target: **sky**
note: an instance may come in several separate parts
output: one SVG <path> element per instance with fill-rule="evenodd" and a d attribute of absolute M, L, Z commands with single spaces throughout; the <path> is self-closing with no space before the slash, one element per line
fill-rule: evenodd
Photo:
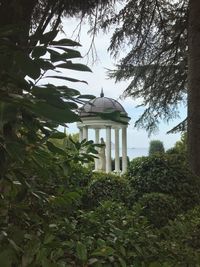
<path fill-rule="evenodd" d="M 142 109 L 136 107 L 140 100 L 134 100 L 130 98 L 123 100 L 119 98 L 128 85 L 129 81 L 124 81 L 119 83 L 115 83 L 114 79 L 108 79 L 107 74 L 107 69 L 113 69 L 116 62 L 110 55 L 107 50 L 109 46 L 109 42 L 112 35 L 112 32 L 105 34 L 101 31 L 95 38 L 95 46 L 98 59 L 94 64 L 90 53 L 89 56 L 85 56 L 87 53 L 91 43 L 91 37 L 88 31 L 90 26 L 86 23 L 81 26 L 81 31 L 79 41 L 82 47 L 78 48 L 84 58 L 76 62 L 86 64 L 92 69 L 92 73 L 88 72 L 65 71 L 64 75 L 87 81 L 88 84 L 80 83 L 72 84 L 74 89 L 78 89 L 81 93 L 94 95 L 98 97 L 103 87 L 104 96 L 113 98 L 119 101 L 123 106 L 131 119 L 127 134 L 128 148 L 148 148 L 150 140 L 159 140 L 163 142 L 165 149 L 172 147 L 180 138 L 180 134 L 167 134 L 165 133 L 186 117 L 186 112 L 185 108 L 181 107 L 181 115 L 179 119 L 174 120 L 168 124 L 161 123 L 157 133 L 148 137 L 148 133 L 144 130 L 139 130 L 134 127 L 134 123 L 142 113 Z M 75 19 L 65 19 L 63 22 L 63 33 L 59 34 L 58 38 L 70 38 L 76 41 L 78 32 L 74 32 L 79 22 Z M 69 124 L 67 131 L 70 133 L 77 133 L 78 131 L 76 124 Z M 89 133 L 89 138 L 93 139 L 95 134 L 91 131 Z M 102 135 L 104 138 L 104 134 L 102 131 Z M 127 51 L 121 51 L 125 53 Z"/>

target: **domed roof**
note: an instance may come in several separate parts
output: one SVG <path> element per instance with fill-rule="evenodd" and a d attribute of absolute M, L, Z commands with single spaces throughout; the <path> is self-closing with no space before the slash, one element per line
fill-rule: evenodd
<path fill-rule="evenodd" d="M 128 117 L 128 115 L 122 105 L 117 101 L 111 98 L 105 97 L 104 96 L 103 90 L 102 90 L 100 95 L 101 96 L 91 100 L 84 105 L 82 106 L 84 107 L 80 108 L 80 117 L 86 117 L 97 116 L 99 112 L 100 113 L 105 113 L 115 111 L 119 111 L 122 116 Z"/>

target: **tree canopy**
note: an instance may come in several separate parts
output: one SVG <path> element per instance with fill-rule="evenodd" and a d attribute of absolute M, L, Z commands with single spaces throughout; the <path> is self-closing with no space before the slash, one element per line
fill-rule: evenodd
<path fill-rule="evenodd" d="M 112 37 L 109 49 L 112 55 L 118 59 L 122 51 L 129 50 L 119 62 L 116 69 L 110 73 L 110 77 L 115 77 L 116 81 L 127 80 L 131 80 L 124 93 L 124 97 L 129 96 L 142 99 L 141 105 L 145 107 L 145 111 L 137 121 L 135 125 L 144 127 L 150 132 L 157 128 L 160 119 L 168 120 L 177 117 L 179 104 L 186 101 L 187 85 L 187 70 L 188 66 L 187 59 L 187 50 L 188 52 L 187 39 L 188 9 L 188 0 L 180 0 L 176 1 L 164 0 L 129 0 L 126 4 L 118 13 L 105 20 L 103 24 L 103 29 L 111 25 L 118 25 Z"/>

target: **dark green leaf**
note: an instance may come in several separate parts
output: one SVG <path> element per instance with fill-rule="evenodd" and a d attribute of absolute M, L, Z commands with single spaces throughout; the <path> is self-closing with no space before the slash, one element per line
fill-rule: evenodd
<path fill-rule="evenodd" d="M 74 50 L 70 51 L 70 49 L 68 52 L 64 53 L 58 53 L 57 51 L 50 49 L 48 49 L 49 54 L 50 52 L 51 57 L 51 61 L 53 62 L 62 61 L 66 61 L 67 59 L 76 58 L 80 58 L 82 57 L 79 51 Z"/>
<path fill-rule="evenodd" d="M 101 256 L 106 257 L 112 255 L 113 255 L 114 251 L 114 249 L 108 246 L 104 246 L 106 247 L 99 248 L 95 250 L 92 254 L 94 256 Z"/>
<path fill-rule="evenodd" d="M 2 267 L 11 267 L 12 265 L 12 258 L 13 252 L 10 250 L 4 250 L 0 252 L 0 262 Z"/>
<path fill-rule="evenodd" d="M 37 102 L 29 107 L 31 111 L 32 111 L 36 114 L 47 119 L 49 119 L 53 121 L 53 122 L 62 123 L 69 123 L 73 122 L 80 121 L 80 120 L 79 116 L 70 110 L 68 109 L 60 109 L 56 107 L 50 105 L 44 102 Z"/>
<path fill-rule="evenodd" d="M 47 144 L 46 142 L 48 148 L 52 153 L 61 155 L 65 156 L 66 155 L 65 151 L 59 148 L 52 143 L 48 141 L 47 140 Z"/>
<path fill-rule="evenodd" d="M 37 62 L 33 60 L 27 55 L 26 54 L 19 51 L 15 53 L 15 58 L 16 62 L 19 67 L 19 71 L 20 70 L 25 74 L 23 75 L 27 75 L 32 78 L 35 79 L 39 78 L 41 71 L 40 73 L 40 68 L 37 63 Z"/>
<path fill-rule="evenodd" d="M 82 99 L 93 99 L 96 97 L 94 95 L 90 95 L 84 94 L 86 95 L 81 95 L 77 98 Z"/>
<path fill-rule="evenodd" d="M 57 35 L 58 34 L 58 30 L 53 30 L 51 31 L 50 31 L 44 34 L 40 37 L 40 43 L 42 44 L 46 44 L 53 41 Z"/>
<path fill-rule="evenodd" d="M 38 59 L 35 60 L 35 61 L 41 69 L 46 70 L 44 71 L 49 70 L 54 70 L 55 68 L 55 67 L 52 63 L 45 59 L 38 58 Z"/>
<path fill-rule="evenodd" d="M 38 58 L 44 55 L 45 55 L 47 50 L 45 46 L 37 46 L 33 49 L 32 56 L 34 58 Z"/>
<path fill-rule="evenodd" d="M 90 68 L 85 65 L 76 63 L 71 63 L 73 62 L 69 61 L 65 63 L 63 63 L 56 65 L 56 67 L 61 68 L 69 69 L 79 71 L 83 71 L 92 72 Z"/>
<path fill-rule="evenodd" d="M 82 80 L 80 80 L 72 78 L 60 76 L 48 76 L 44 78 L 47 78 L 60 79 L 72 82 L 82 82 L 88 84 L 86 81 Z"/>
<path fill-rule="evenodd" d="M 51 42 L 52 45 L 69 46 L 82 46 L 77 42 L 73 41 L 69 39 L 65 39 L 67 38 L 63 39 L 59 39 L 61 40 Z"/>
<path fill-rule="evenodd" d="M 78 240 L 76 247 L 77 257 L 82 261 L 86 261 L 87 259 L 87 249 L 85 245 L 79 241 Z"/>
<path fill-rule="evenodd" d="M 61 139 L 65 138 L 66 136 L 66 134 L 61 132 L 56 132 L 52 134 L 51 134 L 50 138 Z"/>

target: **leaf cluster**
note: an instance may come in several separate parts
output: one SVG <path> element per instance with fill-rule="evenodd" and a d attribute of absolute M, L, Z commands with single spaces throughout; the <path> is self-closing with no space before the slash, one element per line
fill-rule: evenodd
<path fill-rule="evenodd" d="M 187 74 L 187 32 L 188 10 L 188 0 L 173 1 L 153 0 L 139 0 L 135 1 L 129 0 L 125 5 L 117 14 L 111 16 L 103 23 L 102 27 L 106 28 L 112 25 L 117 25 L 110 44 L 109 51 L 118 59 L 121 52 L 122 57 L 115 69 L 110 72 L 110 77 L 114 78 L 118 81 L 125 80 L 129 80 L 130 82 L 124 93 L 124 97 L 130 96 L 141 99 L 141 105 L 145 110 L 135 124 L 139 127 L 144 127 L 150 132 L 155 130 L 160 120 L 163 119 L 167 121 L 174 118 L 178 115 L 178 107 L 180 103 L 184 102 L 186 98 L 187 86 L 186 80 Z M 124 53 L 120 51 L 129 51 Z"/>

